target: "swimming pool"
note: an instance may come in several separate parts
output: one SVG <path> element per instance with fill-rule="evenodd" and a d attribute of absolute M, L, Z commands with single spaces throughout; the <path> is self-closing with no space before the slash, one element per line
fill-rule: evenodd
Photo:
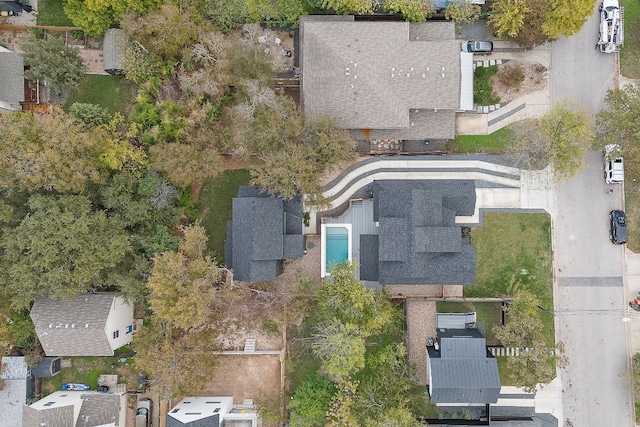
<path fill-rule="evenodd" d="M 321 230 L 323 247 L 322 252 L 322 259 L 321 276 L 324 277 L 330 274 L 330 270 L 333 265 L 352 258 L 352 245 L 351 240 L 352 228 L 351 224 L 322 224 Z"/>

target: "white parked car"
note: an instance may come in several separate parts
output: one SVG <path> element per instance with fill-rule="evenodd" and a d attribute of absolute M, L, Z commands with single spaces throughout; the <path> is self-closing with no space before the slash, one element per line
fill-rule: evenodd
<path fill-rule="evenodd" d="M 605 153 L 604 157 L 605 165 L 605 180 L 607 184 L 621 184 L 624 180 L 624 163 L 620 146 L 616 144 L 610 144 L 605 146 Z"/>

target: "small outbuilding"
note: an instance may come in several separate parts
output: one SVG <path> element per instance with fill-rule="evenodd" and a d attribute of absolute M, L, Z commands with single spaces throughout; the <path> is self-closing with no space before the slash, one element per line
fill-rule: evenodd
<path fill-rule="evenodd" d="M 124 67 L 124 59 L 126 44 L 126 36 L 124 30 L 120 29 L 107 29 L 104 36 L 103 45 L 104 70 L 110 74 L 122 74 Z"/>

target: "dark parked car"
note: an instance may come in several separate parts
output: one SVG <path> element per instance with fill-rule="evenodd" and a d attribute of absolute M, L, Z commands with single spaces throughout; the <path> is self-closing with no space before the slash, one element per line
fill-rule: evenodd
<path fill-rule="evenodd" d="M 614 210 L 609 213 L 610 225 L 610 237 L 611 241 L 615 244 L 625 244 L 627 241 L 627 233 L 626 216 L 624 212 L 619 210 Z"/>
<path fill-rule="evenodd" d="M 472 41 L 463 41 L 460 46 L 462 51 L 477 54 L 490 55 L 493 50 L 493 42 L 489 41 L 476 41 L 470 40 Z"/>

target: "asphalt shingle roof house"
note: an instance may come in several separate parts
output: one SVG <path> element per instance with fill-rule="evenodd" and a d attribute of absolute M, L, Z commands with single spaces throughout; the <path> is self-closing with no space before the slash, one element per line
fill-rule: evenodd
<path fill-rule="evenodd" d="M 252 407 L 245 405 L 241 405 L 241 407 L 234 407 L 232 396 L 200 396 L 196 397 L 185 397 L 166 414 L 166 427 L 215 427 L 240 425 L 244 427 L 257 427 L 258 423 L 258 417 Z M 234 424 L 235 420 L 239 424 Z"/>
<path fill-rule="evenodd" d="M 378 282 L 382 285 L 471 285 L 475 282 L 476 263 L 475 252 L 468 239 L 462 237 L 462 228 L 455 224 L 455 217 L 473 215 L 476 201 L 475 183 L 471 180 L 376 180 L 373 184 L 373 217 L 378 234 L 360 234 L 360 280 Z"/>
<path fill-rule="evenodd" d="M 24 100 L 24 64 L 22 55 L 16 53 L 6 48 L 0 46 L 0 76 L 3 76 L 0 80 L 0 112 L 17 111 L 21 110 L 20 102 Z"/>
<path fill-rule="evenodd" d="M 241 186 L 237 196 L 232 203 L 232 221 L 227 222 L 227 240 L 225 244 L 225 265 L 233 270 L 234 280 L 253 282 L 273 280 L 282 272 L 283 260 L 301 257 L 304 253 L 303 218 L 302 202 L 300 196 L 290 200 L 270 196 L 256 187 Z"/>
<path fill-rule="evenodd" d="M 28 406 L 22 405 L 22 427 L 40 427 L 44 426 L 59 427 L 86 427 L 109 426 L 126 426 L 126 392 L 109 393 L 74 391 L 57 391 Z"/>
<path fill-rule="evenodd" d="M 133 316 L 133 306 L 122 297 L 114 293 L 107 292 L 84 293 L 71 300 L 57 299 L 41 297 L 37 298 L 31 310 L 30 315 L 35 327 L 36 333 L 47 356 L 112 356 L 115 350 L 131 342 L 135 328 Z"/>
<path fill-rule="evenodd" d="M 354 21 L 354 16 L 308 16 L 301 19 L 301 107 L 307 115 L 337 117 L 338 126 L 352 131 L 353 139 L 446 139 L 455 137 L 455 111 L 462 111 L 461 84 L 462 77 L 460 41 L 456 39 L 454 22 L 430 22 L 416 25 L 406 22 Z M 472 69 L 472 64 L 465 61 L 466 68 Z"/>
<path fill-rule="evenodd" d="M 441 328 L 437 330 L 437 341 L 432 345 L 427 345 L 427 375 L 428 389 L 431 402 L 437 405 L 452 406 L 463 404 L 484 405 L 497 402 L 500 394 L 501 386 L 498 370 L 497 361 L 486 348 L 486 340 L 482 333 L 475 327 L 456 329 L 447 329 Z"/>

